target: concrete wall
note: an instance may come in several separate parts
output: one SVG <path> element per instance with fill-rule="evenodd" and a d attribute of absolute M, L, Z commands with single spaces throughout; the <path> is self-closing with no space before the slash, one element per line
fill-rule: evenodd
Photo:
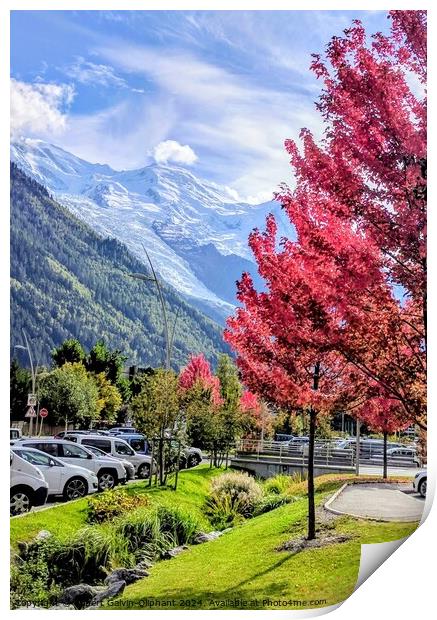
<path fill-rule="evenodd" d="M 291 475 L 295 473 L 307 473 L 307 466 L 302 464 L 290 463 L 278 463 L 271 460 L 255 459 L 238 457 L 230 459 L 230 467 L 246 471 L 251 474 L 263 479 L 271 477 L 282 473 Z M 329 465 L 314 465 L 314 476 L 320 476 L 326 474 L 335 474 L 354 473 L 356 468 L 352 467 Z"/>

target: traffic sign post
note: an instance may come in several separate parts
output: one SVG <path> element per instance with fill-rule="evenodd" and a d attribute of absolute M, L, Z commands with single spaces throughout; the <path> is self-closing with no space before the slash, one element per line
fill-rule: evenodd
<path fill-rule="evenodd" d="M 33 418 L 37 417 L 37 415 L 33 406 L 29 406 L 25 415 L 25 418 Z"/>
<path fill-rule="evenodd" d="M 40 424 L 38 436 L 39 435 L 40 437 L 42 429 L 44 420 L 48 415 L 48 410 L 45 408 L 41 408 L 39 412 L 40 420 Z"/>
<path fill-rule="evenodd" d="M 35 407 L 37 403 L 37 395 L 33 393 L 29 393 L 31 394 L 28 394 L 27 406 L 30 407 Z"/>

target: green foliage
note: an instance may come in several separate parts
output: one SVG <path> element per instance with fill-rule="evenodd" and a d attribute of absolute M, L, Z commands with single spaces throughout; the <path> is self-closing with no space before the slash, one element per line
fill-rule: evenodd
<path fill-rule="evenodd" d="M 16 165 L 11 165 L 11 336 L 13 342 L 19 342 L 22 327 L 33 341 L 35 357 L 42 364 L 50 364 L 50 352 L 67 339 L 79 339 L 86 350 L 92 348 L 97 337 L 104 339 L 111 351 L 121 349 L 131 364 L 158 366 L 163 361 L 164 343 L 162 328 L 162 315 L 154 284 L 127 278 L 127 273 L 144 271 L 144 265 L 130 253 L 124 245 L 113 239 L 102 238 L 50 197 L 45 188 L 27 177 Z M 174 344 L 174 368 L 184 365 L 191 351 L 202 351 L 211 362 L 215 362 L 217 353 L 228 350 L 222 339 L 220 327 L 188 304 L 170 288 L 164 288 L 164 295 L 171 325 L 179 308 Z"/>
<path fill-rule="evenodd" d="M 119 411 L 122 404 L 122 397 L 119 391 L 115 385 L 112 385 L 103 372 L 102 372 L 95 376 L 95 380 L 98 390 L 98 408 L 100 412 L 100 419 L 105 421 L 108 424 L 115 423 Z"/>
<path fill-rule="evenodd" d="M 51 420 L 55 423 L 67 420 L 74 423 L 87 424 L 97 419 L 100 412 L 98 401 L 99 397 L 98 388 L 94 379 L 88 375 L 84 366 L 80 363 L 73 363 L 67 362 L 61 368 L 57 368 L 42 376 L 39 385 L 40 403 L 50 411 Z"/>
<path fill-rule="evenodd" d="M 10 605 L 12 609 L 23 606 L 28 606 L 30 603 L 39 607 L 49 607 L 60 593 L 61 589 L 60 585 L 54 583 L 51 577 L 49 567 L 44 553 L 38 553 L 32 558 L 25 561 L 19 558 L 11 564 L 10 581 Z"/>
<path fill-rule="evenodd" d="M 291 476 L 283 474 L 279 474 L 267 479 L 263 484 L 263 488 L 266 494 L 274 494 L 279 495 L 285 493 L 290 486 L 292 482 Z"/>
<path fill-rule="evenodd" d="M 222 353 L 219 357 L 216 375 L 219 379 L 221 396 L 224 402 L 224 408 L 228 410 L 235 411 L 239 408 L 239 401 L 242 394 L 242 387 L 238 375 L 238 371 L 230 356 Z"/>
<path fill-rule="evenodd" d="M 283 505 L 293 502 L 294 498 L 289 495 L 284 494 L 270 493 L 272 494 L 266 495 L 259 500 L 255 506 L 252 515 L 254 517 L 258 516 L 265 513 L 276 509 Z"/>
<path fill-rule="evenodd" d="M 10 420 L 23 420 L 24 415 L 27 407 L 27 398 L 31 388 L 31 375 L 28 370 L 20 367 L 16 359 L 13 359 L 11 363 L 10 372 Z"/>
<path fill-rule="evenodd" d="M 190 543 L 200 528 L 199 523 L 193 515 L 175 506 L 158 506 L 151 509 L 138 509 L 119 518 L 114 524 L 114 530 L 117 536 L 125 539 L 130 553 L 134 554 L 136 558 L 145 556 L 151 559 L 160 558 L 166 550 L 179 545 Z"/>
<path fill-rule="evenodd" d="M 79 340 L 71 338 L 66 340 L 58 347 L 53 350 L 51 355 L 54 365 L 58 367 L 62 367 L 67 362 L 73 363 L 78 362 L 83 363 L 86 355 L 82 345 Z"/>
<path fill-rule="evenodd" d="M 172 371 L 167 371 L 163 369 L 159 369 L 151 375 L 142 375 L 141 380 L 141 389 L 138 395 L 133 398 L 130 407 L 132 418 L 136 428 L 149 437 L 161 436 L 164 430 L 174 427 L 178 418 L 179 412 L 179 401 L 178 378 L 176 374 Z"/>
<path fill-rule="evenodd" d="M 89 523 L 101 523 L 105 521 L 109 521 L 121 515 L 140 507 L 148 506 L 149 502 L 148 496 L 144 494 L 140 495 L 128 494 L 126 490 L 121 488 L 117 488 L 112 490 L 108 490 L 90 497 L 87 501 L 87 519 Z"/>
<path fill-rule="evenodd" d="M 86 364 L 87 370 L 97 375 L 103 373 L 109 382 L 116 384 L 122 374 L 124 363 L 127 358 L 118 350 L 110 351 L 103 340 L 98 340 L 91 349 L 87 357 Z"/>

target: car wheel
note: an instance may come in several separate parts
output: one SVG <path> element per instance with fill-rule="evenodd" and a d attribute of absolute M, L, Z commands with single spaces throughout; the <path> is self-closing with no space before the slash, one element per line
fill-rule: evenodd
<path fill-rule="evenodd" d="M 65 501 L 67 501 L 83 497 L 88 494 L 88 488 L 87 483 L 81 477 L 76 477 L 69 480 L 66 484 L 64 488 L 63 495 Z"/>
<path fill-rule="evenodd" d="M 21 489 L 11 491 L 10 498 L 10 514 L 13 516 L 25 513 L 29 511 L 32 506 L 32 498 L 30 492 Z"/>
<path fill-rule="evenodd" d="M 418 490 L 420 495 L 423 497 L 427 496 L 426 495 L 427 489 L 427 479 L 425 478 L 420 482 Z"/>
<path fill-rule="evenodd" d="M 116 481 L 115 477 L 112 472 L 106 471 L 100 473 L 98 479 L 98 487 L 100 491 L 110 490 L 116 485 Z"/>
<path fill-rule="evenodd" d="M 201 460 L 199 456 L 194 454 L 188 457 L 188 468 L 191 468 L 197 466 L 200 462 Z"/>
<path fill-rule="evenodd" d="M 138 468 L 137 473 L 138 478 L 143 478 L 141 479 L 149 478 L 150 474 L 150 465 L 146 463 L 142 463 Z"/>

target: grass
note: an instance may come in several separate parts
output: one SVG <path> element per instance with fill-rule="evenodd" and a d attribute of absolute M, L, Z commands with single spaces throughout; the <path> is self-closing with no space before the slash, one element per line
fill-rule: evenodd
<path fill-rule="evenodd" d="M 295 554 L 277 550 L 284 542 L 303 536 L 306 530 L 307 508 L 306 483 L 291 479 L 288 485 L 281 480 L 279 489 L 295 497 L 296 501 L 246 521 L 218 539 L 202 545 L 193 546 L 175 559 L 155 563 L 149 577 L 127 587 L 122 597 L 105 602 L 105 609 L 143 609 L 147 608 L 180 609 L 284 609 L 328 606 L 345 600 L 354 589 L 359 569 L 361 545 L 394 540 L 407 536 L 417 527 L 416 523 L 383 523 L 345 517 L 340 517 L 324 525 L 331 534 L 350 534 L 354 537 L 346 542 L 302 551 Z M 143 481 L 125 487 L 129 494 L 147 494 L 153 505 L 177 506 L 191 514 L 207 532 L 211 527 L 202 509 L 209 492 L 210 479 L 224 471 L 203 465 L 191 470 L 181 472 L 177 492 L 167 488 L 149 488 Z M 86 525 L 86 498 L 11 520 L 11 544 L 32 539 L 42 529 L 47 529 L 62 540 L 68 539 Z M 355 483 L 356 477 L 331 475 L 316 478 L 316 501 L 319 505 L 346 481 Z M 97 524 L 96 529 L 109 527 Z"/>
<path fill-rule="evenodd" d="M 81 499 L 10 519 L 10 537 L 11 545 L 14 549 L 19 541 L 25 542 L 30 540 L 41 530 L 48 530 L 61 540 L 67 539 L 87 524 L 86 499 Z M 138 494 L 147 493 L 152 503 L 167 505 L 175 505 L 188 510 L 195 516 L 206 529 L 211 529 L 207 520 L 202 511 L 202 505 L 208 493 L 210 479 L 224 471 L 220 469 L 210 469 L 208 465 L 202 465 L 193 469 L 180 472 L 177 493 L 169 488 L 147 487 L 147 483 L 140 481 L 124 487 L 129 494 Z"/>
<path fill-rule="evenodd" d="M 296 608 L 296 601 L 305 602 L 307 607 L 327 606 L 345 600 L 354 589 L 358 573 L 362 543 L 384 542 L 401 538 L 412 533 L 418 524 L 371 522 L 349 518 L 339 518 L 333 525 L 333 533 L 354 533 L 355 539 L 319 549 L 306 550 L 294 555 L 276 550 L 284 541 L 303 535 L 306 527 L 307 501 L 303 498 L 248 521 L 214 541 L 193 547 L 173 560 L 161 562 L 154 566 L 149 577 L 127 587 L 122 597 L 106 603 L 106 608 L 117 609 L 123 608 L 136 609 L 154 608 L 189 609 L 280 609 Z M 321 502 L 330 494 L 318 492 L 317 503 Z M 273 601 L 286 602 L 278 607 Z"/>

